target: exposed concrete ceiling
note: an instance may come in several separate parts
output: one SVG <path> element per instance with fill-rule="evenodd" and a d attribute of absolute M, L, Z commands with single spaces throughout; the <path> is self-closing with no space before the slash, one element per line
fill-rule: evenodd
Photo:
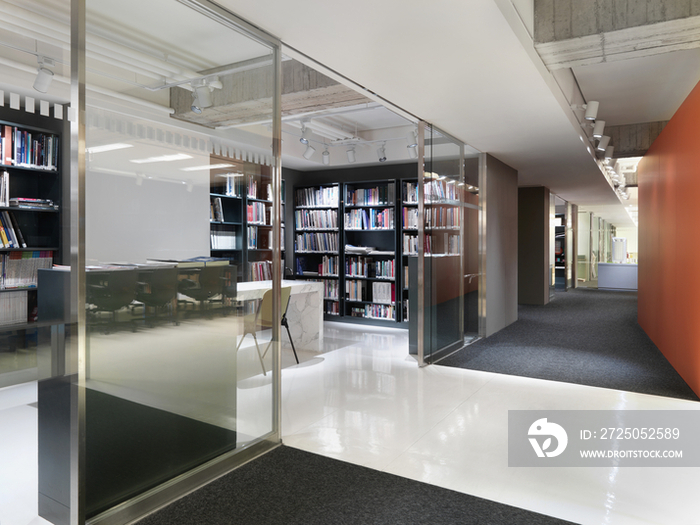
<path fill-rule="evenodd" d="M 480 150 L 491 154 L 518 170 L 521 185 L 546 185 L 563 198 L 581 206 L 602 206 L 610 208 L 607 218 L 630 225 L 630 220 L 582 138 L 583 134 L 573 123 L 574 117 L 552 90 L 553 81 L 546 70 L 533 61 L 533 49 L 513 30 L 513 24 L 521 23 L 521 32 L 528 33 L 510 1 L 479 0 L 475 1 L 425 4 L 421 2 L 376 2 L 357 0 L 339 16 L 323 0 L 300 0 L 292 3 L 279 0 L 262 0 L 253 3 L 242 0 L 222 0 L 223 5 L 256 25 L 281 38 L 283 42 L 421 118 L 432 123 Z"/>

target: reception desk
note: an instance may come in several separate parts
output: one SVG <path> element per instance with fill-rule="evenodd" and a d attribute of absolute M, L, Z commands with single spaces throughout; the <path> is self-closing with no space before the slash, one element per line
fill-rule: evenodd
<path fill-rule="evenodd" d="M 605 290 L 612 290 L 637 291 L 638 268 L 638 264 L 610 263 L 598 263 L 598 289 Z"/>

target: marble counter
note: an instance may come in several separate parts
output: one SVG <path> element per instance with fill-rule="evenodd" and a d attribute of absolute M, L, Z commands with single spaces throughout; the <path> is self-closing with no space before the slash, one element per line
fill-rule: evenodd
<path fill-rule="evenodd" d="M 324 290 L 323 283 L 318 282 L 283 280 L 282 287 L 291 286 L 291 294 L 290 301 L 287 311 L 287 316 L 289 327 L 294 344 L 296 348 L 318 352 L 322 350 L 323 336 L 323 298 Z M 261 299 L 265 291 L 272 289 L 272 281 L 238 282 L 236 298 L 243 301 Z M 287 336 L 283 333 L 283 342 Z"/>

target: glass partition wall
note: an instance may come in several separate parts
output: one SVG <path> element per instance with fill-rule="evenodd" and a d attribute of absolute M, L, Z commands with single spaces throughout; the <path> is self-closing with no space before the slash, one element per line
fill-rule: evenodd
<path fill-rule="evenodd" d="M 470 158 L 465 160 L 465 145 L 431 126 L 424 128 L 424 159 L 421 190 L 423 197 L 419 212 L 423 218 L 418 236 L 424 240 L 419 248 L 418 273 L 423 276 L 421 290 L 423 298 L 423 337 L 419 337 L 419 344 L 423 343 L 423 352 L 418 351 L 419 361 L 423 364 L 432 362 L 462 347 L 466 337 L 470 342 L 479 334 L 479 238 L 478 157 L 469 149 Z M 464 168 L 468 159 L 468 169 Z M 470 175 L 466 180 L 465 172 Z"/>
<path fill-rule="evenodd" d="M 125 523 L 204 483 L 279 442 L 279 337 L 283 291 L 280 277 L 279 46 L 207 2 L 158 0 L 148 2 L 85 0 L 85 27 L 73 16 L 74 31 L 85 32 L 85 51 L 80 50 L 80 38 L 74 39 L 73 50 L 82 63 L 73 70 L 73 87 L 77 97 L 72 194 L 76 202 L 73 272 L 77 275 L 78 305 L 84 337 L 78 337 L 72 431 L 65 451 L 40 443 L 39 496 L 56 503 L 43 514 L 54 523 Z M 255 120 L 270 123 L 254 132 L 239 129 L 239 124 Z M 81 135 L 85 137 L 84 163 L 81 158 Z M 67 486 L 77 489 L 72 496 L 64 494 Z"/>

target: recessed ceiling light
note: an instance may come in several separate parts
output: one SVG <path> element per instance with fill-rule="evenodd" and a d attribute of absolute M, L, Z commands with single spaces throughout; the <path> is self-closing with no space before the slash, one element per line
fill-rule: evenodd
<path fill-rule="evenodd" d="M 134 146 L 130 144 L 120 143 L 114 143 L 112 144 L 108 144 L 100 146 L 91 147 L 86 150 L 89 153 L 97 153 L 129 148 Z"/>
<path fill-rule="evenodd" d="M 161 156 L 152 157 L 141 159 L 136 159 L 130 160 L 130 162 L 140 164 L 162 162 L 168 162 L 193 158 L 189 155 L 180 153 L 180 154 L 165 155 Z"/>
<path fill-rule="evenodd" d="M 181 168 L 182 171 L 199 171 L 217 169 L 229 168 L 233 166 L 233 164 L 221 163 L 223 164 L 217 164 L 197 166 L 191 167 Z"/>

